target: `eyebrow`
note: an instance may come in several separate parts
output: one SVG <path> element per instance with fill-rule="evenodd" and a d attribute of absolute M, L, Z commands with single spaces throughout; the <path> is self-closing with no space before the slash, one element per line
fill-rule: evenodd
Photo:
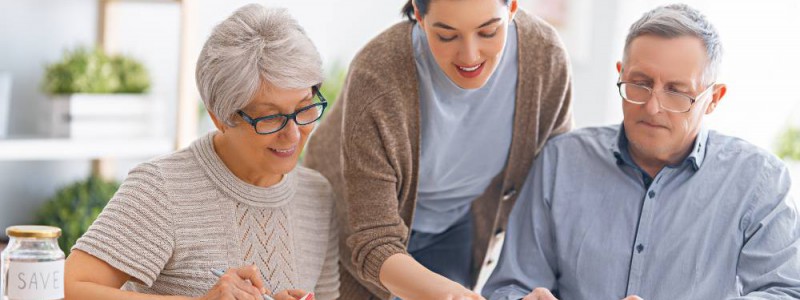
<path fill-rule="evenodd" d="M 629 75 L 629 77 L 633 78 L 637 78 L 644 79 L 650 81 L 652 81 L 652 78 L 644 73 L 639 71 L 632 71 Z"/>
<path fill-rule="evenodd" d="M 503 19 L 495 17 L 481 24 L 480 26 L 476 27 L 476 29 L 479 29 L 490 25 L 494 23 L 496 23 L 502 20 Z M 441 22 L 437 22 L 432 25 L 435 27 L 437 27 L 449 30 L 455 30 L 457 29 L 453 27 L 448 25 Z"/>
<path fill-rule="evenodd" d="M 639 71 L 632 71 L 629 75 L 629 77 L 636 79 L 638 78 L 646 80 L 650 82 L 654 81 L 651 77 Z M 681 81 L 668 81 L 664 83 L 666 84 L 664 85 L 670 85 L 681 88 L 686 88 L 691 89 L 691 84 Z"/>
<path fill-rule="evenodd" d="M 301 101 L 303 101 L 313 99 L 313 98 L 315 95 L 315 94 L 312 89 L 312 91 L 307 94 Z"/>
<path fill-rule="evenodd" d="M 496 18 L 498 17 L 491 19 L 486 22 L 485 22 L 476 28 L 477 29 L 482 28 L 497 22 L 501 21 L 501 18 Z"/>
<path fill-rule="evenodd" d="M 274 108 L 280 110 L 280 108 L 279 106 L 273 103 L 270 102 L 266 103 L 259 103 L 255 105 L 258 107 L 265 107 Z M 312 100 L 315 95 L 315 93 L 314 92 L 310 92 L 302 99 L 298 102 L 308 101 L 306 100 Z"/>

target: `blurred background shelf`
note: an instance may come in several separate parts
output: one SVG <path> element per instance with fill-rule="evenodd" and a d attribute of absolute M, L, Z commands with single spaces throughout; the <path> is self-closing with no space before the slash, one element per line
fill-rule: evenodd
<path fill-rule="evenodd" d="M 62 139 L 40 138 L 9 138 L 0 140 L 0 161 L 43 160 L 66 160 L 112 158 L 144 158 L 156 156 L 171 152 L 175 142 L 168 138 L 158 139 L 147 138 L 135 139 Z"/>

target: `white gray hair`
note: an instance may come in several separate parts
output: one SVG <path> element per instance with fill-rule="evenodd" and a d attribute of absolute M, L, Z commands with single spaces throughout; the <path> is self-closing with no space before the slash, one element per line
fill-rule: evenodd
<path fill-rule="evenodd" d="M 264 82 L 285 89 L 309 88 L 322 82 L 321 58 L 316 48 L 297 21 L 291 17 L 285 8 L 269 8 L 256 4 L 250 4 L 242 7 L 215 27 L 205 44 L 198 59 L 196 69 L 196 80 L 200 95 L 208 111 L 230 127 L 236 126 L 234 119 L 236 111 L 246 107 Z"/>
<path fill-rule="evenodd" d="M 719 35 L 715 27 L 708 21 L 706 17 L 697 10 L 685 4 L 672 4 L 656 8 L 644 14 L 639 20 L 632 24 L 626 39 L 624 51 L 624 59 L 626 61 L 630 44 L 637 37 L 645 35 L 652 35 L 667 38 L 673 38 L 685 36 L 692 36 L 702 40 L 706 49 L 707 63 L 703 77 L 703 83 L 708 84 L 716 80 L 720 67 L 722 55 L 722 47 Z"/>

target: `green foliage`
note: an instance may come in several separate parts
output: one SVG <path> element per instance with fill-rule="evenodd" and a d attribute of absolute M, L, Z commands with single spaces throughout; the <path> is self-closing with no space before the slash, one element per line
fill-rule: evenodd
<path fill-rule="evenodd" d="M 340 94 L 344 84 L 347 74 L 347 69 L 340 64 L 336 62 L 329 70 L 326 75 L 323 83 L 321 88 L 321 92 L 326 99 L 329 103 L 325 114 L 327 115 L 330 111 L 337 99 Z M 323 119 L 325 116 L 323 114 Z"/>
<path fill-rule="evenodd" d="M 150 87 L 150 79 L 147 71 L 142 63 L 132 58 L 119 55 L 108 56 L 100 49 L 90 50 L 82 47 L 70 51 L 66 51 L 61 61 L 48 65 L 46 69 L 43 87 L 46 93 L 55 94 L 88 93 L 143 93 Z"/>
<path fill-rule="evenodd" d="M 316 123 L 318 124 L 329 115 L 336 101 L 342 90 L 347 74 L 347 69 L 339 63 L 335 63 L 326 73 L 324 82 L 322 84 L 320 91 L 327 101 L 328 105 L 321 119 Z M 298 160 L 301 165 L 306 151 L 306 150 L 304 148 Z"/>
<path fill-rule="evenodd" d="M 800 161 L 800 128 L 789 127 L 782 133 L 779 139 L 778 143 L 777 152 L 776 150 L 778 156 L 785 160 L 791 160 Z"/>
<path fill-rule="evenodd" d="M 93 175 L 86 180 L 74 183 L 60 190 L 37 211 L 37 224 L 53 226 L 62 228 L 62 235 L 59 239 L 59 245 L 67 254 L 75 243 L 89 228 L 119 187 L 119 183 L 106 181 Z"/>
<path fill-rule="evenodd" d="M 122 93 L 142 93 L 149 89 L 150 81 L 147 71 L 142 63 L 132 58 L 123 56 L 115 56 L 111 58 L 112 66 L 116 66 L 116 68 L 120 83 L 120 87 L 117 92 Z"/>

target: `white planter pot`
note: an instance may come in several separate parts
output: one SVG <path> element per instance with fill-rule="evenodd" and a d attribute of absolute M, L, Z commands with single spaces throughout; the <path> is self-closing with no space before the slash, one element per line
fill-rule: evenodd
<path fill-rule="evenodd" d="M 0 72 L 0 138 L 5 138 L 8 134 L 8 128 L 10 120 L 9 116 L 11 95 L 11 73 L 4 73 Z"/>
<path fill-rule="evenodd" d="M 161 124 L 158 106 L 148 95 L 142 94 L 70 94 L 72 95 L 53 96 L 50 102 L 52 108 L 51 131 L 53 137 L 81 139 L 90 138 L 143 138 L 156 136 L 160 131 Z"/>

